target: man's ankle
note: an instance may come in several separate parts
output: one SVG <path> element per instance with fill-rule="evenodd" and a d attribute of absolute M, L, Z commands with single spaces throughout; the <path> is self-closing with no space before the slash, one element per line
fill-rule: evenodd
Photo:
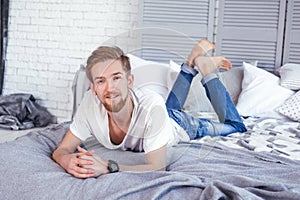
<path fill-rule="evenodd" d="M 198 73 L 198 71 L 192 67 L 188 65 L 185 63 L 184 62 L 181 66 L 181 70 L 186 73 L 191 74 L 194 76 L 196 76 Z"/>

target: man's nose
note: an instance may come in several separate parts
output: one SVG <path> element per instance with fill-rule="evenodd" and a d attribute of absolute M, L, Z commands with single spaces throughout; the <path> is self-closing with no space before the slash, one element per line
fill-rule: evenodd
<path fill-rule="evenodd" d="M 116 87 L 114 81 L 111 79 L 107 81 L 106 88 L 109 92 L 110 91 L 114 89 Z"/>

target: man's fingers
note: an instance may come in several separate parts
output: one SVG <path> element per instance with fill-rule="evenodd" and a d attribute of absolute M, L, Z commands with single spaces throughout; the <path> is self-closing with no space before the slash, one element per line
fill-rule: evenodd
<path fill-rule="evenodd" d="M 76 156 L 76 158 L 82 158 L 84 156 L 90 156 L 91 157 L 93 155 L 89 155 L 86 153 L 77 153 Z"/>
<path fill-rule="evenodd" d="M 92 169 L 88 169 L 80 167 L 75 167 L 75 171 L 78 173 L 83 174 L 94 174 L 94 170 Z"/>
<path fill-rule="evenodd" d="M 84 149 L 79 146 L 77 146 L 77 150 L 82 153 L 88 152 L 88 151 Z"/>
<path fill-rule="evenodd" d="M 73 170 L 69 173 L 78 178 L 89 178 L 94 176 L 94 170 L 90 169 L 86 169 L 78 166 L 75 166 Z"/>
<path fill-rule="evenodd" d="M 75 165 L 81 165 L 79 166 L 86 165 L 90 165 L 94 164 L 93 158 L 92 160 L 89 156 L 83 155 L 78 156 L 77 154 L 77 157 L 74 161 Z"/>
<path fill-rule="evenodd" d="M 77 146 L 77 150 L 81 153 L 82 153 L 92 156 L 94 152 L 95 151 L 88 151 L 83 148 L 82 148 L 79 146 Z"/>

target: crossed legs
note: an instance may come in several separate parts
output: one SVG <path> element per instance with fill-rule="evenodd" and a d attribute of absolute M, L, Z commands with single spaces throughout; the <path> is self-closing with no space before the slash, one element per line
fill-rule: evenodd
<path fill-rule="evenodd" d="M 194 139 L 208 135 L 212 136 L 225 135 L 236 132 L 244 132 L 246 129 L 226 89 L 214 73 L 216 69 L 221 68 L 227 70 L 231 68 L 231 62 L 223 56 L 216 56 L 206 57 L 205 54 L 216 47 L 213 44 L 206 40 L 201 40 L 192 50 L 185 64 L 183 64 L 179 74 L 167 99 L 166 104 L 169 116 L 181 126 L 189 135 L 191 139 Z M 198 71 L 203 75 L 202 83 L 205 89 L 206 94 L 219 118 L 219 122 L 215 122 L 205 119 L 193 117 L 182 111 L 186 99 L 193 79 L 198 72 Z M 194 65 L 198 70 L 194 69 Z"/>

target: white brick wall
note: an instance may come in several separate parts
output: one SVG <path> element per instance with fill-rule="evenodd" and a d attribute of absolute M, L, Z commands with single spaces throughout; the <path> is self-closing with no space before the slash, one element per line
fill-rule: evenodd
<path fill-rule="evenodd" d="M 130 34 L 136 27 L 137 23 L 138 5 L 138 0 L 27 0 L 10 0 L 9 35 L 7 53 L 7 64 L 5 73 L 4 88 L 3 94 L 20 93 L 30 93 L 40 100 L 41 105 L 47 107 L 49 111 L 58 117 L 59 122 L 65 121 L 71 119 L 72 105 L 72 96 L 71 87 L 74 74 L 81 64 L 85 64 L 87 58 L 91 51 L 103 43 L 120 43 L 122 48 L 126 51 L 131 48 L 129 45 L 134 46 L 134 34 Z M 122 43 L 122 38 L 126 38 L 125 42 Z"/>

